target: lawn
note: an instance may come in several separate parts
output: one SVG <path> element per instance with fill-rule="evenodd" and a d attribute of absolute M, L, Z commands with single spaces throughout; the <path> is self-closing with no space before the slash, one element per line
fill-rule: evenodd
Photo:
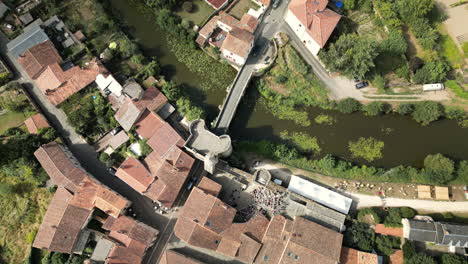
<path fill-rule="evenodd" d="M 23 123 L 31 114 L 27 113 L 19 112 L 8 112 L 0 116 L 0 134 L 1 134 L 8 129 L 8 128 L 21 126 Z"/>
<path fill-rule="evenodd" d="M 446 58 L 452 68 L 456 69 L 460 69 L 463 66 L 464 62 L 463 53 L 462 55 L 457 46 L 453 40 L 449 35 L 443 35 L 442 33 L 441 38 L 441 52 L 443 57 Z"/>
<path fill-rule="evenodd" d="M 193 10 L 190 12 L 186 12 L 181 8 L 176 12 L 182 19 L 186 19 L 192 22 L 192 24 L 197 25 L 201 25 L 215 10 L 203 0 L 193 0 Z"/>
<path fill-rule="evenodd" d="M 252 9 L 256 10 L 260 7 L 250 0 L 240 0 L 236 2 L 233 4 L 234 5 L 229 7 L 228 13 L 234 17 L 240 20 L 243 15 L 248 12 L 248 10 L 252 8 Z"/>

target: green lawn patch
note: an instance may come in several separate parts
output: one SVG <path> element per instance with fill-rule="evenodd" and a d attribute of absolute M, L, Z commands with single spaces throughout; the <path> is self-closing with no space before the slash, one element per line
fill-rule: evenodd
<path fill-rule="evenodd" d="M 201 25 L 215 10 L 204 1 L 202 0 L 194 0 L 192 1 L 193 5 L 193 9 L 190 13 L 185 11 L 181 8 L 175 13 L 178 15 L 183 19 L 186 19 L 190 21 L 194 24 L 197 25 Z"/>
<path fill-rule="evenodd" d="M 468 101 L 468 91 L 464 90 L 457 82 L 453 80 L 448 80 L 450 81 L 445 82 L 445 86 L 447 87 L 459 97 L 463 99 L 467 99 Z"/>
<path fill-rule="evenodd" d="M 449 35 L 441 35 L 441 50 L 443 57 L 445 57 L 451 66 L 452 68 L 459 69 L 461 68 L 464 62 L 463 56 L 459 50 L 457 46 L 453 40 Z"/>
<path fill-rule="evenodd" d="M 12 127 L 17 127 L 22 125 L 24 121 L 25 120 L 31 115 L 26 113 L 20 112 L 8 112 L 0 116 L 0 134 L 1 134 L 8 129 Z"/>
<path fill-rule="evenodd" d="M 256 10 L 260 7 L 254 3 L 250 0 L 240 0 L 232 6 L 228 12 L 231 15 L 236 18 L 240 20 L 243 15 L 248 12 L 248 10 L 252 8 L 252 9 Z"/>

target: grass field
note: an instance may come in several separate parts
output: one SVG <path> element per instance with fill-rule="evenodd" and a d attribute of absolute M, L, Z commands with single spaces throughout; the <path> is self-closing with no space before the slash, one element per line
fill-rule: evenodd
<path fill-rule="evenodd" d="M 441 35 L 441 53 L 444 58 L 446 58 L 452 68 L 456 69 L 460 69 L 464 63 L 464 59 L 463 56 L 455 43 L 452 38 L 448 35 Z"/>
<path fill-rule="evenodd" d="M 201 25 L 215 10 L 204 1 L 202 0 L 196 0 L 192 1 L 193 5 L 193 9 L 192 12 L 188 13 L 181 9 L 176 12 L 181 18 L 186 19 L 190 21 L 195 25 Z"/>
<path fill-rule="evenodd" d="M 0 116 L 0 134 L 1 134 L 9 128 L 14 127 L 20 126 L 23 124 L 24 120 L 28 118 L 31 114 L 26 114 L 22 112 L 8 112 Z"/>
<path fill-rule="evenodd" d="M 254 3 L 250 0 L 240 0 L 234 4 L 234 6 L 229 9 L 228 13 L 234 17 L 240 20 L 243 15 L 248 12 L 249 9 L 251 8 L 255 10 L 256 10 L 260 7 Z"/>

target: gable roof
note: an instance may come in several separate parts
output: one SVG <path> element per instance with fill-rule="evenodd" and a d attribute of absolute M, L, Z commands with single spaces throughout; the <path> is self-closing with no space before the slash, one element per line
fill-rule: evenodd
<path fill-rule="evenodd" d="M 378 264 L 378 255 L 353 249 L 351 248 L 343 247 L 341 251 L 340 264 Z"/>
<path fill-rule="evenodd" d="M 258 25 L 259 21 L 253 16 L 247 13 L 243 15 L 240 21 L 241 27 L 246 30 L 252 33 L 254 32 Z"/>
<path fill-rule="evenodd" d="M 78 237 L 82 227 L 84 226 L 92 211 L 69 204 L 73 197 L 71 193 L 63 187 L 59 187 L 54 195 L 36 235 L 33 246 L 37 248 L 47 249 L 51 251 L 66 253 L 72 253 L 74 245 Z"/>
<path fill-rule="evenodd" d="M 125 98 L 124 102 L 122 105 L 115 114 L 114 116 L 116 120 L 126 131 L 129 131 L 135 123 L 139 118 L 143 112 L 143 111 L 138 108 L 130 98 L 126 97 Z"/>
<path fill-rule="evenodd" d="M 163 254 L 160 260 L 159 264 L 203 264 L 203 262 L 198 261 L 191 258 L 187 256 L 181 254 L 175 251 L 166 249 L 163 253 Z"/>
<path fill-rule="evenodd" d="M 135 106 L 136 105 L 138 109 L 143 110 L 146 108 L 150 111 L 158 111 L 168 101 L 165 95 L 158 89 L 154 86 L 152 86 L 145 90 L 141 99 L 135 102 Z"/>
<path fill-rule="evenodd" d="M 120 166 L 117 171 L 115 175 L 123 181 L 134 189 L 141 193 L 145 192 L 153 181 L 155 180 L 155 177 L 152 175 L 150 173 L 140 161 L 133 157 L 128 157 Z"/>
<path fill-rule="evenodd" d="M 7 43 L 7 50 L 11 53 L 13 57 L 17 58 L 26 51 L 32 47 L 36 45 L 44 42 L 50 39 L 41 27 L 43 22 L 41 19 L 37 19 L 23 29 L 23 33 L 14 39 Z"/>
<path fill-rule="evenodd" d="M 40 73 L 43 69 L 49 65 L 56 63 L 61 63 L 62 59 L 52 42 L 49 40 L 47 40 L 30 48 L 25 52 L 18 57 L 18 62 L 29 76 L 34 79 L 38 73 Z"/>
<path fill-rule="evenodd" d="M 224 6 L 228 1 L 229 0 L 205 0 L 207 3 L 215 9 L 217 10 L 218 9 Z"/>
<path fill-rule="evenodd" d="M 42 114 L 38 113 L 34 115 L 25 120 L 24 123 L 29 133 L 33 134 L 37 134 L 39 130 L 39 129 L 46 128 L 50 127 L 50 126 L 47 121 Z"/>
<path fill-rule="evenodd" d="M 204 176 L 198 184 L 197 187 L 207 193 L 211 195 L 217 197 L 220 192 L 222 188 L 222 186 L 209 178 L 205 176 Z"/>
<path fill-rule="evenodd" d="M 400 237 L 404 236 L 403 235 L 403 228 L 401 227 L 387 227 L 383 224 L 377 224 L 375 227 L 375 233 Z"/>
<path fill-rule="evenodd" d="M 226 50 L 243 58 L 247 57 L 251 49 L 254 38 L 253 34 L 245 29 L 238 28 L 234 28 L 229 33 L 223 43 L 221 47 L 222 50 Z"/>
<path fill-rule="evenodd" d="M 307 29 L 307 33 L 314 39 L 321 48 L 323 48 L 331 35 L 334 29 L 338 23 L 341 17 L 340 15 L 331 10 L 326 8 L 329 0 L 292 0 L 288 7 L 289 9 L 303 25 Z"/>
<path fill-rule="evenodd" d="M 61 145 L 55 142 L 52 142 L 47 144 L 43 145 L 36 150 L 34 154 L 37 159 L 54 183 L 60 187 L 64 187 L 70 191 L 75 192 L 78 188 L 79 183 L 86 177 L 88 177 L 87 173 L 78 166 L 76 161 L 70 159 L 70 158 Z"/>

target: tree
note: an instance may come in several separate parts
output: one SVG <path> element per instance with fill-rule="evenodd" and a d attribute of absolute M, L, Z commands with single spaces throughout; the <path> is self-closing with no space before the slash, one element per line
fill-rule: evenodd
<path fill-rule="evenodd" d="M 165 96 L 171 101 L 175 101 L 179 98 L 181 97 L 181 92 L 179 86 L 175 85 L 177 84 L 171 81 L 167 81 L 169 82 L 165 82 L 162 87 L 162 90 Z"/>
<path fill-rule="evenodd" d="M 155 76 L 159 75 L 160 71 L 160 65 L 158 61 L 154 59 L 153 60 L 141 68 L 137 74 L 134 76 L 137 78 L 143 79 L 144 80 L 151 76 Z"/>
<path fill-rule="evenodd" d="M 426 63 L 421 69 L 417 70 L 414 76 L 414 82 L 422 84 L 427 83 L 433 83 L 442 82 L 445 78 L 447 73 L 450 69 L 450 68 L 446 62 L 442 61 L 438 60 L 440 61 L 434 61 Z"/>
<path fill-rule="evenodd" d="M 356 248 L 360 250 L 367 251 L 372 251 L 374 243 L 375 235 L 374 230 L 370 228 L 368 224 L 363 223 L 359 222 L 353 222 L 346 230 L 344 236 L 344 244 L 348 247 Z"/>
<path fill-rule="evenodd" d="M 376 58 L 379 53 L 377 49 L 377 43 L 373 40 L 354 34 L 346 34 L 340 36 L 338 40 L 329 46 L 328 50 L 323 50 L 318 54 L 323 63 L 332 71 L 337 71 L 349 77 L 363 78 L 369 71 L 375 67 L 374 59 Z"/>
<path fill-rule="evenodd" d="M 6 196 L 10 194 L 14 193 L 14 189 L 12 185 L 4 183 L 2 183 L 0 181 L 0 196 Z"/>
<path fill-rule="evenodd" d="M 338 102 L 336 107 L 338 111 L 348 114 L 351 113 L 358 111 L 361 109 L 361 103 L 358 101 L 352 98 L 347 98 Z"/>
<path fill-rule="evenodd" d="M 398 248 L 400 244 L 400 240 L 398 238 L 390 236 L 382 235 L 377 235 L 375 241 L 375 245 L 377 252 L 381 255 L 389 256 L 393 254 L 393 247 Z"/>
<path fill-rule="evenodd" d="M 409 66 L 410 70 L 414 73 L 424 65 L 424 61 L 418 57 L 413 57 L 409 62 Z"/>
<path fill-rule="evenodd" d="M 182 4 L 182 9 L 186 12 L 191 13 L 193 10 L 193 3 L 189 1 L 187 1 Z"/>
<path fill-rule="evenodd" d="M 428 19 L 424 18 L 419 18 L 415 17 L 410 24 L 410 27 L 415 36 L 423 47 L 424 48 L 428 50 L 433 49 L 439 36 L 436 29 L 432 28 L 430 23 Z"/>
<path fill-rule="evenodd" d="M 52 256 L 50 260 L 50 264 L 65 264 L 67 262 L 68 256 L 69 255 L 61 253 L 55 252 L 51 254 L 53 255 Z"/>
<path fill-rule="evenodd" d="M 390 105 L 384 102 L 379 101 L 375 101 L 363 106 L 363 110 L 367 113 L 365 114 L 371 116 L 376 116 L 381 114 L 389 112 L 389 111 L 391 107 Z"/>
<path fill-rule="evenodd" d="M 396 207 L 391 207 L 388 209 L 388 213 L 384 221 L 384 225 L 390 227 L 400 227 L 401 225 L 402 217 L 400 208 Z"/>
<path fill-rule="evenodd" d="M 396 3 L 396 7 L 401 17 L 404 21 L 409 22 L 415 19 L 415 18 L 419 18 L 423 17 L 428 13 L 431 11 L 434 6 L 434 1 L 432 0 L 397 0 Z"/>
<path fill-rule="evenodd" d="M 466 184 L 467 182 L 468 184 L 468 161 L 464 160 L 459 163 L 457 173 L 457 179 L 458 181 Z"/>
<path fill-rule="evenodd" d="M 411 258 L 409 260 L 405 260 L 404 264 L 436 264 L 435 260 L 431 257 L 420 253 L 415 255 Z"/>
<path fill-rule="evenodd" d="M 151 147 L 147 144 L 147 140 L 139 140 L 138 142 L 140 146 L 141 150 L 141 156 L 145 157 L 147 156 L 153 151 Z"/>
<path fill-rule="evenodd" d="M 428 179 L 428 181 L 440 184 L 443 184 L 448 182 L 454 178 L 454 163 L 450 158 L 445 157 L 441 154 L 437 154 L 433 155 L 428 155 L 424 160 L 424 173 Z"/>
<path fill-rule="evenodd" d="M 440 259 L 440 264 L 466 264 L 467 262 L 463 257 L 455 254 L 453 254 L 446 253 L 442 255 Z"/>
<path fill-rule="evenodd" d="M 439 119 L 440 116 L 442 116 L 443 112 L 441 105 L 439 103 L 432 101 L 424 101 L 416 104 L 412 116 L 415 120 L 425 126 L 434 121 Z"/>
<path fill-rule="evenodd" d="M 390 55 L 400 55 L 405 53 L 407 49 L 407 43 L 401 32 L 401 31 L 392 29 L 394 30 L 390 30 L 388 38 L 382 41 L 380 45 L 380 48 L 382 52 Z"/>
<path fill-rule="evenodd" d="M 407 115 L 411 114 L 414 110 L 414 104 L 408 103 L 403 103 L 399 105 L 396 111 L 398 113 L 401 115 Z"/>
<path fill-rule="evenodd" d="M 370 162 L 376 159 L 379 159 L 383 157 L 382 151 L 384 147 L 384 142 L 371 137 L 367 138 L 361 137 L 356 141 L 349 141 L 348 147 L 353 157 L 358 158 L 362 158 Z"/>

